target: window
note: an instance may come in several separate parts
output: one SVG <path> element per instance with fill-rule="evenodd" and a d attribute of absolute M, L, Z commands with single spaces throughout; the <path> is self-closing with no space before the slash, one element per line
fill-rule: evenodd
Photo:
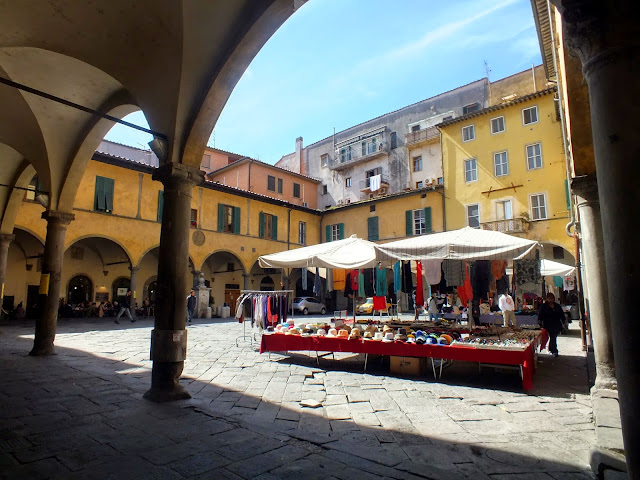
<path fill-rule="evenodd" d="M 361 155 L 363 156 L 374 153 L 377 151 L 377 137 L 373 137 L 368 140 L 369 141 L 366 140 L 361 142 Z"/>
<path fill-rule="evenodd" d="M 463 113 L 464 115 L 480 110 L 480 104 L 476 102 L 477 103 L 470 104 L 463 107 Z"/>
<path fill-rule="evenodd" d="M 508 159 L 507 152 L 507 151 L 494 153 L 494 171 L 496 177 L 507 175 L 509 173 L 508 164 Z"/>
<path fill-rule="evenodd" d="M 416 132 L 420 130 L 420 125 L 413 125 L 411 128 L 411 132 Z"/>
<path fill-rule="evenodd" d="M 260 212 L 259 225 L 259 237 L 268 239 L 277 240 L 277 217 L 273 215 L 262 212 Z"/>
<path fill-rule="evenodd" d="M 279 178 L 277 180 L 277 193 L 282 194 L 283 192 L 283 179 Z"/>
<path fill-rule="evenodd" d="M 554 260 L 561 260 L 565 258 L 564 252 L 564 248 L 559 246 L 553 246 L 553 256 Z"/>
<path fill-rule="evenodd" d="M 299 222 L 298 235 L 298 243 L 301 245 L 306 245 L 306 223 L 304 222 Z"/>
<path fill-rule="evenodd" d="M 413 158 L 413 171 L 416 172 L 422 171 L 422 157 L 420 156 L 418 156 Z"/>
<path fill-rule="evenodd" d="M 157 221 L 160 222 L 162 221 L 163 210 L 164 200 L 164 193 L 162 190 L 158 191 L 158 198 L 157 217 Z"/>
<path fill-rule="evenodd" d="M 376 211 L 376 207 L 375 205 L 371 205 L 370 208 L 370 212 L 374 212 Z"/>
<path fill-rule="evenodd" d="M 328 193 L 328 188 L 326 184 L 323 184 L 322 187 L 322 194 L 325 195 Z"/>
<path fill-rule="evenodd" d="M 325 237 L 326 241 L 331 241 L 340 240 L 344 238 L 344 223 L 338 223 L 340 224 L 326 225 L 326 232 Z"/>
<path fill-rule="evenodd" d="M 240 209 L 241 208 L 222 204 L 218 204 L 218 231 L 239 234 L 240 232 Z"/>
<path fill-rule="evenodd" d="M 300 198 L 301 196 L 301 189 L 300 184 L 296 183 L 293 183 L 293 194 L 294 198 Z"/>
<path fill-rule="evenodd" d="M 428 207 L 423 209 L 411 210 L 406 210 L 406 236 L 416 235 L 420 235 L 432 232 L 431 207 Z"/>
<path fill-rule="evenodd" d="M 472 205 L 468 205 L 466 209 L 467 211 L 467 226 L 474 228 L 480 228 L 479 204 L 474 204 Z"/>
<path fill-rule="evenodd" d="M 190 224 L 192 228 L 197 228 L 198 226 L 198 210 L 196 209 L 191 209 L 190 218 Z"/>
<path fill-rule="evenodd" d="M 38 195 L 38 191 L 41 190 L 41 186 L 40 186 L 38 177 L 36 174 L 31 180 L 24 195 L 24 200 L 29 200 L 34 201 L 36 196 Z"/>
<path fill-rule="evenodd" d="M 94 201 L 94 210 L 112 214 L 113 208 L 114 184 L 114 179 L 98 176 L 96 176 L 95 194 Z"/>
<path fill-rule="evenodd" d="M 347 146 L 349 147 L 341 148 L 340 151 L 340 162 L 343 163 L 347 161 L 351 161 L 352 157 L 352 150 L 351 146 Z"/>
<path fill-rule="evenodd" d="M 345 177 L 345 187 L 351 187 L 352 185 L 352 181 L 351 177 L 347 177 L 346 179 Z"/>
<path fill-rule="evenodd" d="M 328 165 L 328 154 L 322 154 L 321 157 L 321 166 L 323 167 L 327 167 Z"/>
<path fill-rule="evenodd" d="M 538 117 L 537 106 L 533 106 L 533 107 L 526 108 L 522 110 L 523 121 L 523 125 L 533 124 L 538 122 Z"/>
<path fill-rule="evenodd" d="M 419 181 L 417 182 L 416 183 L 416 189 L 419 189 L 424 187 L 424 183 L 423 181 Z"/>
<path fill-rule="evenodd" d="M 462 128 L 462 140 L 463 142 L 467 142 L 475 139 L 475 130 L 474 125 L 470 125 Z"/>
<path fill-rule="evenodd" d="M 275 192 L 276 188 L 276 179 L 274 176 L 268 175 L 267 178 L 267 190 Z"/>
<path fill-rule="evenodd" d="M 478 177 L 477 176 L 477 162 L 475 158 L 473 158 L 464 161 L 465 182 L 477 181 Z"/>
<path fill-rule="evenodd" d="M 442 177 L 438 177 L 437 180 L 437 184 L 439 185 L 443 185 L 444 183 L 444 178 Z"/>
<path fill-rule="evenodd" d="M 390 148 L 393 149 L 397 148 L 397 133 L 395 132 L 391 132 L 390 139 L 390 144 L 391 142 Z"/>
<path fill-rule="evenodd" d="M 203 156 L 201 166 L 201 168 L 210 169 L 211 167 L 211 155 L 205 153 Z"/>
<path fill-rule="evenodd" d="M 526 146 L 527 162 L 527 168 L 530 170 L 541 168 L 543 167 L 542 159 L 541 154 L 541 146 L 540 142 L 535 144 L 529 145 Z"/>
<path fill-rule="evenodd" d="M 371 241 L 375 241 L 379 240 L 378 219 L 377 215 L 374 217 L 370 217 L 367 219 L 368 223 L 368 240 Z"/>
<path fill-rule="evenodd" d="M 531 216 L 532 220 L 543 220 L 547 218 L 545 194 L 534 194 L 530 195 L 531 209 Z"/>
<path fill-rule="evenodd" d="M 513 219 L 512 204 L 511 200 L 500 200 L 496 202 L 496 220 L 509 220 Z"/>
<path fill-rule="evenodd" d="M 491 133 L 493 134 L 500 133 L 505 131 L 505 123 L 504 116 L 502 116 L 491 119 L 490 124 L 491 122 Z"/>

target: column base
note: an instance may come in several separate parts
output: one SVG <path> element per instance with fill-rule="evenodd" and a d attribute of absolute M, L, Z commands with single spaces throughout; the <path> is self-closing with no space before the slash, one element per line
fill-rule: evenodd
<path fill-rule="evenodd" d="M 163 388 L 159 388 L 153 387 L 144 394 L 143 398 L 152 402 L 158 403 L 173 402 L 171 401 L 186 400 L 192 398 L 190 394 L 181 386 L 177 386 L 169 390 Z"/>
<path fill-rule="evenodd" d="M 190 399 L 191 395 L 181 386 L 179 382 L 180 376 L 183 370 L 184 362 L 160 362 L 154 361 L 152 373 L 152 387 L 143 396 L 144 399 L 154 402 L 159 403 Z"/>
<path fill-rule="evenodd" d="M 33 349 L 29 352 L 29 356 L 45 356 L 54 355 L 55 353 L 54 345 L 52 344 L 48 344 L 38 345 L 34 344 Z"/>

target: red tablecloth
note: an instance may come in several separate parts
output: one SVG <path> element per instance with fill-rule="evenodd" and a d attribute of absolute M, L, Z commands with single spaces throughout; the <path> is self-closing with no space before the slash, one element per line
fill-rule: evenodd
<path fill-rule="evenodd" d="M 493 349 L 487 348 L 476 348 L 472 346 L 454 345 L 449 346 L 425 344 L 421 345 L 402 342 L 386 342 L 366 340 L 352 340 L 334 337 L 321 337 L 316 336 L 304 337 L 297 335 L 273 334 L 263 334 L 261 343 L 260 352 L 309 351 L 360 353 L 388 356 L 419 357 L 426 357 L 451 360 L 510 365 L 522 365 L 523 379 L 523 387 L 526 391 L 532 388 L 532 377 L 535 370 L 534 352 L 538 347 L 543 348 L 549 338 L 547 332 L 543 329 L 538 337 L 524 350 Z"/>

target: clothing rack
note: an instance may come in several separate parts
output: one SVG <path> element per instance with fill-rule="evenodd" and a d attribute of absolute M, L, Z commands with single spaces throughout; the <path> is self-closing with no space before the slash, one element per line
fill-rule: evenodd
<path fill-rule="evenodd" d="M 293 299 L 294 290 L 272 290 L 268 291 L 254 290 L 241 290 L 240 294 L 243 295 L 247 294 L 252 295 L 257 294 L 268 295 L 291 294 Z M 253 335 L 246 335 L 246 319 L 243 323 L 243 334 L 236 338 L 236 346 L 239 346 L 239 342 L 247 342 L 247 338 L 249 343 L 253 346 L 254 338 L 255 334 Z M 293 320 L 293 306 L 292 304 L 291 313 L 291 317 Z"/>

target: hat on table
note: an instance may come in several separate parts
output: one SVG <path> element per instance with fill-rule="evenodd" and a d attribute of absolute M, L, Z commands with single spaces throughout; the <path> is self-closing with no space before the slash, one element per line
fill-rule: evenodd
<path fill-rule="evenodd" d="M 379 332 L 375 332 L 374 337 L 373 339 L 376 341 L 382 341 L 384 337 L 384 335 L 382 332 L 378 331 Z"/>
<path fill-rule="evenodd" d="M 392 332 L 388 331 L 384 336 L 384 337 L 382 340 L 383 342 L 390 343 L 394 341 L 394 335 Z"/>
<path fill-rule="evenodd" d="M 326 330 L 322 328 L 320 328 L 319 330 L 318 328 L 317 335 L 321 336 L 325 336 L 326 334 Z"/>
<path fill-rule="evenodd" d="M 337 330 L 334 328 L 330 328 L 328 332 L 327 337 L 336 337 L 337 335 Z"/>
<path fill-rule="evenodd" d="M 349 334 L 348 330 L 342 329 L 338 331 L 338 337 L 341 338 L 348 338 Z"/>

